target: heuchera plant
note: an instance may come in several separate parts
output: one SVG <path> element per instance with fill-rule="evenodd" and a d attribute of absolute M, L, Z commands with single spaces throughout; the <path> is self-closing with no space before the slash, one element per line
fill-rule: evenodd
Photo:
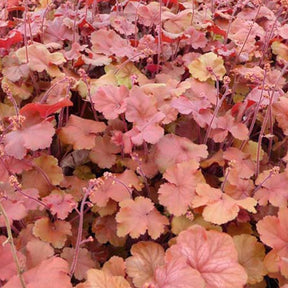
<path fill-rule="evenodd" d="M 288 287 L 288 169 L 288 96 L 287 92 L 288 44 L 288 4 L 286 0 L 111 0 L 10 0 L 0 2 L 0 71 L 1 75 L 0 108 L 0 287 L 7 288 L 118 288 L 240 288 Z"/>

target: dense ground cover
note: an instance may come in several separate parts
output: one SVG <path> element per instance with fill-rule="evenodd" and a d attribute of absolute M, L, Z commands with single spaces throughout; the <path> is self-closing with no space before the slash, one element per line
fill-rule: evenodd
<path fill-rule="evenodd" d="M 122 1 L 88 0 L 84 1 L 12 0 L 0 2 L 0 71 L 1 75 L 0 106 L 0 243 L 0 287 L 9 288 L 27 287 L 82 288 L 193 288 L 288 287 L 288 173 L 287 169 L 288 103 L 287 90 L 288 44 L 287 1 L 201 0 Z"/>

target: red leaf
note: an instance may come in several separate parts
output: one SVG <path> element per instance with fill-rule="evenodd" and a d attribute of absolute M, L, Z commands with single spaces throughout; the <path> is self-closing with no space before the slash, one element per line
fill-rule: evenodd
<path fill-rule="evenodd" d="M 0 48 L 6 48 L 4 49 L 9 50 L 12 45 L 17 43 L 22 42 L 23 38 L 21 33 L 18 31 L 12 31 L 14 30 L 10 31 L 7 37 L 5 38 L 0 38 Z"/>
<path fill-rule="evenodd" d="M 90 23 L 85 20 L 87 19 L 82 19 L 82 21 L 78 23 L 78 27 L 80 28 L 84 28 L 88 29 L 88 30 L 91 34 L 94 30 L 95 32 L 95 29 Z"/>
<path fill-rule="evenodd" d="M 135 39 L 129 39 L 129 41 L 132 47 L 137 47 L 139 43 L 139 40 Z"/>
<path fill-rule="evenodd" d="M 152 64 L 148 64 L 147 63 L 146 68 L 149 72 L 153 73 L 157 72 L 157 71 L 162 69 L 161 65 L 157 64 L 154 64 L 150 63 Z"/>
<path fill-rule="evenodd" d="M 30 103 L 21 108 L 20 112 L 22 115 L 29 114 L 31 113 L 29 112 L 35 112 L 35 111 L 39 112 L 40 116 L 43 118 L 45 118 L 50 115 L 54 113 L 60 109 L 64 107 L 71 106 L 73 106 L 73 103 L 67 98 L 66 98 L 61 101 L 57 103 L 53 104 L 48 104 L 34 103 Z"/>
<path fill-rule="evenodd" d="M 243 103 L 241 102 L 236 103 L 232 108 L 231 110 L 231 114 L 234 118 L 237 115 L 240 110 L 243 111 L 241 110 L 245 110 L 247 109 L 254 104 L 255 104 L 255 101 L 251 100 L 249 100 Z"/>
<path fill-rule="evenodd" d="M 175 6 L 179 5 L 178 1 L 176 0 L 162 0 L 162 4 L 169 8 L 170 8 L 175 5 Z"/>
<path fill-rule="evenodd" d="M 215 24 L 211 26 L 206 29 L 210 32 L 214 32 L 212 33 L 220 35 L 224 37 L 226 36 L 226 31 L 223 30 L 216 25 Z"/>
<path fill-rule="evenodd" d="M 25 11 L 25 7 L 21 6 L 11 6 L 13 7 L 7 8 L 8 13 L 9 12 L 16 11 Z"/>
<path fill-rule="evenodd" d="M 178 2 L 178 0 L 162 0 L 162 4 L 169 8 L 172 8 L 174 5 L 174 7 L 178 7 L 179 12 L 180 11 L 184 11 L 182 10 L 186 9 L 184 5 L 183 4 Z"/>

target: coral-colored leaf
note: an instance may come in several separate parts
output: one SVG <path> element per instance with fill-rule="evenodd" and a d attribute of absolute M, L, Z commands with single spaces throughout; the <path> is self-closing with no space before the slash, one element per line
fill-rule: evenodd
<path fill-rule="evenodd" d="M 83 280 L 86 276 L 86 272 L 91 268 L 95 268 L 96 264 L 92 259 L 91 257 L 91 253 L 85 248 L 80 248 L 76 266 L 74 274 L 75 278 L 79 280 Z M 64 259 L 71 265 L 73 261 L 73 257 L 75 252 L 75 248 L 65 247 L 62 252 L 60 256 Z"/>
<path fill-rule="evenodd" d="M 212 130 L 211 136 L 215 142 L 223 142 L 229 131 L 232 135 L 234 137 L 237 139 L 242 140 L 248 140 L 249 132 L 247 126 L 242 123 L 236 121 L 230 114 L 226 113 L 225 115 L 215 119 L 215 123 L 214 124 L 216 129 Z"/>
<path fill-rule="evenodd" d="M 93 103 L 96 110 L 103 113 L 104 117 L 107 119 L 114 119 L 118 117 L 118 116 L 126 111 L 126 100 L 128 96 L 129 91 L 128 88 L 123 85 L 119 87 L 118 87 L 111 85 L 106 85 L 108 86 L 99 87 L 96 92 L 92 97 Z"/>
<path fill-rule="evenodd" d="M 164 134 L 164 129 L 160 126 L 159 125 L 161 121 L 165 118 L 165 114 L 161 112 L 157 112 L 154 116 L 149 119 L 148 119 L 140 124 L 135 125 L 135 127 L 127 133 L 131 132 L 132 135 L 131 140 L 135 145 L 141 145 L 145 141 L 151 144 L 156 144 L 159 140 Z"/>
<path fill-rule="evenodd" d="M 106 179 L 98 178 L 101 184 L 91 193 L 89 197 L 92 202 L 96 204 L 100 207 L 105 207 L 108 202 L 109 198 L 119 202 L 123 200 L 131 197 L 132 191 L 132 187 L 139 191 L 141 190 L 141 183 L 136 175 L 133 171 L 127 169 L 121 174 L 115 174 L 111 177 Z"/>
<path fill-rule="evenodd" d="M 153 96 L 149 96 L 145 93 L 144 93 L 142 89 L 137 86 L 132 86 L 134 87 L 130 90 L 129 97 L 127 100 L 127 109 L 125 115 L 125 116 L 127 120 L 136 124 L 140 124 L 153 117 L 157 112 L 156 104 L 156 100 Z"/>
<path fill-rule="evenodd" d="M 113 164 L 114 165 L 116 160 L 116 156 L 115 154 L 119 153 L 121 150 L 121 148 L 113 143 L 111 141 L 110 137 L 106 136 L 102 137 L 100 136 L 96 136 L 95 139 L 95 146 L 91 151 L 89 154 L 89 158 L 90 158 L 92 162 L 96 163 L 100 168 L 111 168 Z"/>
<path fill-rule="evenodd" d="M 21 220 L 25 217 L 26 217 L 28 213 L 28 209 L 25 206 L 23 202 L 24 201 L 20 201 L 7 199 L 4 198 L 2 201 L 2 205 L 7 215 L 7 216 L 11 223 L 9 224 L 12 224 L 13 220 Z M 5 221 L 3 215 L 0 215 L 0 227 L 4 227 L 6 226 Z"/>
<path fill-rule="evenodd" d="M 124 261 L 123 258 L 122 258 L 118 256 L 113 256 L 107 261 L 106 261 L 102 268 L 102 269 L 105 273 L 109 273 L 112 276 L 121 276 L 125 277 L 126 274 L 125 269 L 126 271 L 126 266 Z"/>
<path fill-rule="evenodd" d="M 57 66 L 62 64 L 66 61 L 62 53 L 58 52 L 50 53 L 46 46 L 40 43 L 35 42 L 27 47 L 27 51 L 29 56 L 29 60 L 28 65 L 32 71 L 43 72 L 45 69 L 49 75 L 53 77 L 59 76 L 62 74 Z M 21 63 L 26 63 L 26 47 L 22 47 L 16 51 L 16 55 Z"/>
<path fill-rule="evenodd" d="M 131 287 L 128 282 L 124 277 L 120 276 L 110 276 L 112 275 L 103 271 L 94 269 L 90 269 L 87 273 L 87 281 L 84 283 L 83 288 L 131 288 Z"/>
<path fill-rule="evenodd" d="M 43 261 L 37 266 L 23 273 L 24 282 L 26 283 L 26 287 L 33 288 L 37 288 L 41 287 L 46 288 L 50 287 L 53 282 L 53 288 L 72 288 L 72 284 L 71 284 L 69 275 L 68 274 L 68 263 L 64 260 L 58 257 L 53 257 Z M 8 283 L 3 286 L 3 288 L 20 288 L 24 287 L 20 283 L 18 275 L 11 278 Z"/>
<path fill-rule="evenodd" d="M 159 8 L 160 10 L 159 3 L 157 2 L 152 2 L 147 5 L 141 5 L 137 10 L 137 12 L 139 19 L 138 18 L 139 23 L 140 23 L 146 26 L 152 26 L 153 24 L 160 23 L 161 19 L 160 21 Z"/>
<path fill-rule="evenodd" d="M 288 243 L 288 210 L 285 206 L 285 208 L 281 208 L 278 213 L 278 217 L 274 216 L 267 216 L 262 220 L 258 221 L 257 225 L 257 229 L 260 235 L 260 238 L 262 242 L 271 247 L 278 250 L 282 249 L 283 247 L 287 247 Z"/>
<path fill-rule="evenodd" d="M 150 199 L 140 196 L 135 198 L 135 200 L 130 199 L 124 200 L 119 203 L 120 209 L 116 216 L 117 226 L 117 235 L 121 237 L 121 236 L 125 236 L 128 234 L 133 238 L 137 238 L 141 235 L 145 234 L 146 230 L 147 230 L 152 239 L 157 239 L 164 231 L 164 226 L 169 224 L 168 219 L 157 211 Z"/>
<path fill-rule="evenodd" d="M 64 220 L 68 215 L 71 211 L 77 207 L 77 204 L 74 199 L 72 195 L 68 194 L 61 190 L 53 190 L 49 195 L 41 199 L 48 206 L 50 210 L 53 215 L 57 214 L 57 218 Z"/>
<path fill-rule="evenodd" d="M 199 165 L 196 161 L 192 160 L 186 162 L 182 162 L 168 168 L 163 176 L 169 183 L 162 184 L 158 190 L 159 196 L 159 202 L 163 205 L 167 207 L 168 211 L 176 216 L 180 216 L 181 214 L 185 214 L 193 198 L 194 198 L 196 185 L 201 182 L 205 182 L 204 177 L 198 169 Z"/>
<path fill-rule="evenodd" d="M 4 281 L 10 279 L 12 276 L 17 275 L 17 270 L 16 265 L 11 252 L 11 248 L 5 236 L 1 235 L 0 238 L 0 256 L 1 254 L 0 261 L 0 280 Z M 19 260 L 22 269 L 26 268 L 25 267 L 25 258 L 23 254 L 16 250 L 16 254 Z"/>
<path fill-rule="evenodd" d="M 208 156 L 207 147 L 206 145 L 199 145 L 195 144 L 187 138 L 178 136 L 173 134 L 168 134 L 163 137 L 159 141 L 156 146 L 156 163 L 161 171 L 165 171 L 169 167 L 174 165 L 174 164 L 186 161 L 193 160 L 199 161 L 199 160 Z"/>
<path fill-rule="evenodd" d="M 27 149 L 31 149 L 33 151 L 40 149 L 44 149 L 50 146 L 52 142 L 52 138 L 55 132 L 53 124 L 47 121 L 43 121 L 33 125 L 21 128 L 17 130 L 7 133 L 4 139 L 5 151 L 9 156 L 13 156 L 17 159 L 22 159 L 25 157 Z"/>
<path fill-rule="evenodd" d="M 207 184 L 203 184 L 199 183 L 196 188 L 196 195 L 192 201 L 191 206 L 195 208 L 206 205 L 203 210 L 203 217 L 205 220 L 215 224 L 221 225 L 236 218 L 241 208 L 248 210 L 250 212 L 256 213 L 254 206 L 257 206 L 257 201 L 250 197 L 244 198 L 246 199 L 236 200 L 234 199 L 224 193 L 219 189 L 212 188 Z"/>
<path fill-rule="evenodd" d="M 223 154 L 223 158 L 232 162 L 233 163 L 230 171 L 228 179 L 233 178 L 242 178 L 247 179 L 254 175 L 255 171 L 255 164 L 252 160 L 249 154 L 239 150 L 238 148 L 234 147 L 229 147 Z"/>
<path fill-rule="evenodd" d="M 258 200 L 260 205 L 267 205 L 268 201 L 274 206 L 277 207 L 287 207 L 286 203 L 288 199 L 288 193 L 287 189 L 288 181 L 288 176 L 286 170 L 285 172 L 274 175 L 273 174 L 265 181 L 260 189 L 255 193 L 254 198 Z M 257 178 L 257 183 L 259 182 Z"/>
<path fill-rule="evenodd" d="M 122 38 L 113 30 L 99 29 L 91 34 L 91 38 L 92 48 L 93 52 L 110 56 L 114 54 L 118 57 L 125 57 L 125 56 L 129 57 L 129 58 L 134 56 L 134 52 L 133 48 L 129 45 L 128 44 L 126 40 Z"/>
<path fill-rule="evenodd" d="M 283 131 L 286 136 L 288 135 L 288 124 L 287 126 L 288 120 L 287 114 L 288 110 L 288 99 L 285 97 L 280 97 L 277 102 L 273 104 L 273 112 L 275 116 L 279 126 Z"/>
<path fill-rule="evenodd" d="M 194 225 L 189 229 L 180 233 L 177 238 L 177 244 L 174 245 L 166 251 L 166 261 L 170 261 L 183 257 L 186 259 L 186 263 L 194 269 L 198 270 L 205 282 L 207 288 L 241 288 L 247 283 L 247 275 L 243 267 L 238 262 L 238 256 L 232 238 L 227 234 L 215 231 L 206 231 L 202 226 Z"/>
<path fill-rule="evenodd" d="M 38 239 L 31 239 L 26 245 L 26 246 L 27 268 L 30 269 L 40 264 L 47 259 L 53 256 L 54 254 L 54 250 L 50 244 L 46 242 L 44 242 Z M 41 253 L 38 252 L 41 251 Z"/>
<path fill-rule="evenodd" d="M 71 144 L 75 150 L 90 149 L 94 147 L 95 143 L 95 138 L 97 134 L 105 130 L 106 126 L 103 122 L 99 122 L 82 118 L 74 115 L 71 115 L 65 127 L 61 128 L 58 134 L 61 141 L 65 144 Z"/>
<path fill-rule="evenodd" d="M 176 258 L 178 259 L 173 259 L 167 263 L 163 266 L 157 268 L 155 274 L 155 283 L 157 283 L 157 287 L 162 288 L 188 288 L 192 287 L 202 288 L 206 287 L 205 282 L 200 273 L 195 269 L 194 269 L 186 263 L 186 259 L 182 258 Z"/>
<path fill-rule="evenodd" d="M 152 282 L 156 268 L 164 264 L 164 250 L 160 244 L 153 242 L 139 242 L 131 247 L 131 252 L 132 256 L 128 257 L 126 260 L 127 273 L 132 279 L 133 283 L 137 288 L 141 288 L 146 283 Z"/>
<path fill-rule="evenodd" d="M 42 240 L 52 244 L 55 248 L 62 248 L 65 244 L 68 235 L 70 236 L 72 235 L 71 228 L 71 224 L 68 222 L 63 221 L 59 220 L 52 223 L 48 218 L 43 217 L 35 222 L 33 229 L 33 234 L 37 237 L 38 237 Z"/>

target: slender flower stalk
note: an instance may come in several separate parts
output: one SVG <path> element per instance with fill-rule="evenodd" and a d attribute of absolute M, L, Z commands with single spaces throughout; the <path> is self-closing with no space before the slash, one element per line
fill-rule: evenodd
<path fill-rule="evenodd" d="M 8 237 L 5 242 L 2 243 L 2 247 L 3 246 L 8 243 L 9 243 L 10 246 L 13 259 L 16 266 L 17 272 L 18 277 L 22 288 L 26 288 L 27 287 L 26 285 L 22 274 L 24 272 L 17 255 L 17 251 L 14 243 L 13 236 L 10 223 L 10 219 L 9 219 L 7 214 L 0 200 L 0 214 L 3 216 L 5 224 L 7 231 Z"/>
<path fill-rule="evenodd" d="M 93 179 L 89 181 L 88 188 L 83 188 L 84 195 L 83 196 L 82 201 L 81 199 L 80 209 L 78 212 L 79 216 L 79 220 L 77 236 L 75 247 L 75 249 L 72 262 L 69 275 L 72 277 L 75 271 L 79 256 L 80 247 L 83 242 L 82 238 L 83 232 L 84 214 L 85 206 L 87 203 L 87 199 L 94 189 L 99 185 L 101 185 L 97 179 Z"/>
<path fill-rule="evenodd" d="M 286 62 L 286 63 L 282 69 L 280 74 L 275 84 L 269 99 L 269 103 L 268 108 L 265 114 L 262 124 L 260 132 L 258 139 L 257 153 L 256 162 L 256 170 L 255 174 L 257 178 L 258 177 L 260 170 L 260 154 L 262 143 L 263 137 L 264 139 L 264 134 L 268 120 L 269 116 L 269 106 L 270 108 L 273 102 L 275 92 L 279 81 L 286 71 L 288 66 L 288 62 Z"/>

